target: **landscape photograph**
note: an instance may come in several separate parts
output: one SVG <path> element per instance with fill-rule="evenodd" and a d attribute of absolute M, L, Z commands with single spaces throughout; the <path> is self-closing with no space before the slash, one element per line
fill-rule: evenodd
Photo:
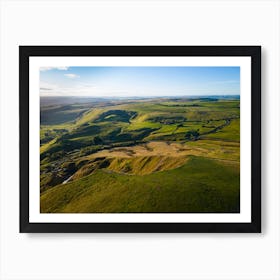
<path fill-rule="evenodd" d="M 69 66 L 53 67 L 40 67 L 40 213 L 240 213 L 240 67 L 195 66 Z"/>

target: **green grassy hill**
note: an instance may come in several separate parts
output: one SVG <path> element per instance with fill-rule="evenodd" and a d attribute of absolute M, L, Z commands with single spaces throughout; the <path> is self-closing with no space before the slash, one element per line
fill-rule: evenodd
<path fill-rule="evenodd" d="M 143 212 L 214 212 L 226 212 L 230 213 L 239 211 L 239 166 L 223 164 L 219 162 L 201 157 L 196 157 L 192 156 L 183 166 L 171 170 L 153 173 L 148 175 L 131 175 L 115 173 L 105 169 L 100 169 L 85 177 L 63 185 L 59 185 L 43 193 L 41 197 L 41 212 L 46 213 L 50 212 L 69 213 L 100 213 L 104 212 L 108 213 Z"/>

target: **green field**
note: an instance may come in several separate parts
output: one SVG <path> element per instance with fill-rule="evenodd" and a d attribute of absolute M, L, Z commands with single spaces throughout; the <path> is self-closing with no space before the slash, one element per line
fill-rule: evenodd
<path fill-rule="evenodd" d="M 76 101 L 72 104 L 48 104 L 45 99 L 41 106 L 41 146 L 40 150 L 41 164 L 40 168 L 41 176 L 40 190 L 41 194 L 40 208 L 42 213 L 129 213 L 133 212 L 148 213 L 166 212 L 199 213 L 234 213 L 240 211 L 239 207 L 240 141 L 240 118 L 239 99 L 235 98 L 152 98 L 143 99 L 89 100 L 80 104 Z"/>

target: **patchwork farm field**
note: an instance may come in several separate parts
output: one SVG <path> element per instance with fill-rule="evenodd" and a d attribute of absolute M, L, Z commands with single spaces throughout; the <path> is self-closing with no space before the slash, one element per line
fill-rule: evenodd
<path fill-rule="evenodd" d="M 76 99 L 71 102 L 70 98 L 65 102 L 49 102 L 48 97 L 41 97 L 40 166 L 40 208 L 42 213 L 215 213 L 235 213 L 240 211 L 240 119 L 239 98 L 235 97 L 170 98 L 122 99 L 109 100 L 105 99 Z"/>

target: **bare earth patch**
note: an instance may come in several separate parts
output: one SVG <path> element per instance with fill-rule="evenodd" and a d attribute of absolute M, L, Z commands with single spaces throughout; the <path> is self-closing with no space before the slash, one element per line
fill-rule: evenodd
<path fill-rule="evenodd" d="M 200 140 L 195 142 L 188 142 L 184 143 L 176 142 L 152 141 L 151 142 L 130 147 L 120 148 L 105 149 L 96 153 L 90 155 L 85 158 L 87 159 L 91 159 L 99 157 L 120 158 L 144 157 L 147 156 L 159 156 L 182 157 L 192 155 L 197 156 L 201 156 L 218 159 L 217 158 L 227 160 L 229 153 L 232 161 L 239 161 L 239 155 L 238 151 L 239 147 L 237 147 L 235 142 L 231 147 L 228 142 L 226 146 L 221 147 L 220 143 L 216 143 L 213 141 Z"/>

